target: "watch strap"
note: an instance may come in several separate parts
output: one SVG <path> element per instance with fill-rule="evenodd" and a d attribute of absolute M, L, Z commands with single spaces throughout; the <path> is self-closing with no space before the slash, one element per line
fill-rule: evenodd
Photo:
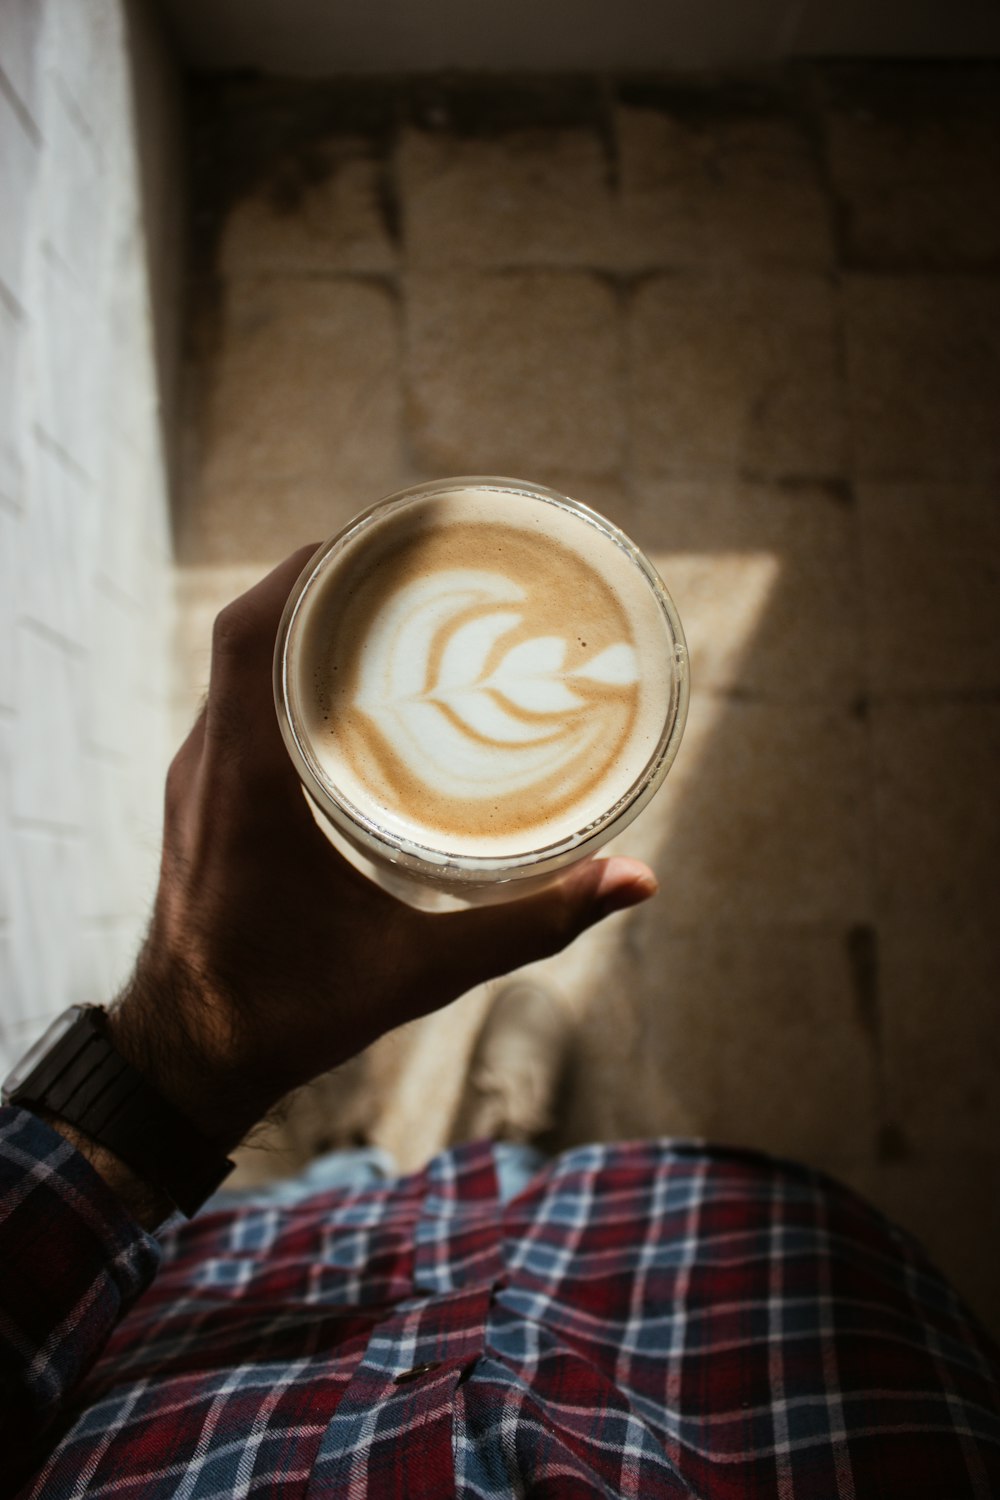
<path fill-rule="evenodd" d="M 234 1165 L 202 1133 L 117 1052 L 107 1031 L 107 1013 L 99 1006 L 82 1007 L 80 1017 L 41 1060 L 10 1101 L 43 1108 L 113 1152 L 132 1169 L 162 1191 L 190 1218 L 226 1177 Z"/>

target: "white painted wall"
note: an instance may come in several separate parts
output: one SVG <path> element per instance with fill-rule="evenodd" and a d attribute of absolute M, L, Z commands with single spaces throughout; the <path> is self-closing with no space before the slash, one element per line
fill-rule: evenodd
<path fill-rule="evenodd" d="M 0 1067 L 14 1058 L 47 1019 L 71 1002 L 107 1000 L 124 977 L 146 921 L 156 871 L 167 741 L 171 607 L 170 542 L 127 31 L 121 0 L 3 0 L 0 4 L 0 640 Z M 143 68 L 158 67 L 145 49 Z"/>

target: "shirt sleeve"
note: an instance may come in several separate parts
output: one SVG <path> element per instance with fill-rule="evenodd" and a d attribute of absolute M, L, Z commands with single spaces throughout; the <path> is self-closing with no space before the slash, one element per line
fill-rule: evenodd
<path fill-rule="evenodd" d="M 48 1424 L 104 1346 L 119 1318 L 152 1280 L 160 1260 L 159 1244 L 134 1221 L 122 1203 L 87 1160 L 61 1135 L 27 1110 L 6 1106 L 0 1114 L 0 1452 L 21 1453 Z"/>

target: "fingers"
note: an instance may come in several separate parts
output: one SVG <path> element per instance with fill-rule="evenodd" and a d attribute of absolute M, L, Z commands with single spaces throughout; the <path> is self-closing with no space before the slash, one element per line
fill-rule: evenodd
<path fill-rule="evenodd" d="M 466 970 L 462 977 L 465 989 L 557 953 L 589 927 L 610 914 L 641 903 L 655 894 L 659 886 L 653 871 L 641 861 L 621 856 L 602 860 L 590 860 L 575 867 L 559 883 L 533 896 L 505 905 L 477 909 L 434 920 L 447 930 L 451 957 L 457 968 Z"/>
<path fill-rule="evenodd" d="M 252 588 L 223 608 L 216 619 L 213 632 L 210 685 L 207 709 L 207 734 L 214 744 L 224 744 L 233 755 L 259 763 L 261 768 L 283 765 L 285 757 L 272 702 L 272 659 L 282 612 L 296 581 L 318 547 L 311 543 L 296 550 Z"/>
<path fill-rule="evenodd" d="M 284 606 L 297 579 L 316 550 L 316 543 L 299 548 L 250 589 L 224 607 L 216 618 L 213 631 L 210 700 L 219 690 L 226 691 L 237 681 L 243 686 L 258 685 L 262 677 L 260 667 L 266 664 L 263 680 L 266 693 L 270 693 L 270 662 Z"/>
<path fill-rule="evenodd" d="M 320 544 L 312 543 L 299 547 L 256 584 L 223 608 L 216 619 L 213 643 L 224 658 L 232 649 L 238 656 L 269 642 L 272 649 L 284 606 L 295 582 Z"/>

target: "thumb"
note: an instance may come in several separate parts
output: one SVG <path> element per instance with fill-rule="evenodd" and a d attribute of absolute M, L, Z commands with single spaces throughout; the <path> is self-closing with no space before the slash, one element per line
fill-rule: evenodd
<path fill-rule="evenodd" d="M 599 860 L 590 859 L 575 867 L 554 886 L 521 903 L 515 903 L 516 909 L 525 914 L 534 906 L 539 920 L 544 920 L 547 904 L 555 900 L 568 909 L 571 931 L 562 946 L 590 926 L 615 912 L 637 905 L 655 895 L 659 889 L 657 877 L 648 865 L 637 859 L 619 856 Z"/>
<path fill-rule="evenodd" d="M 448 923 L 452 955 L 466 959 L 465 987 L 470 987 L 560 952 L 582 932 L 605 917 L 649 899 L 659 889 L 655 874 L 646 864 L 633 858 L 618 857 L 587 861 L 575 867 L 557 883 L 535 895 L 503 905 L 470 910 L 441 919 Z"/>

